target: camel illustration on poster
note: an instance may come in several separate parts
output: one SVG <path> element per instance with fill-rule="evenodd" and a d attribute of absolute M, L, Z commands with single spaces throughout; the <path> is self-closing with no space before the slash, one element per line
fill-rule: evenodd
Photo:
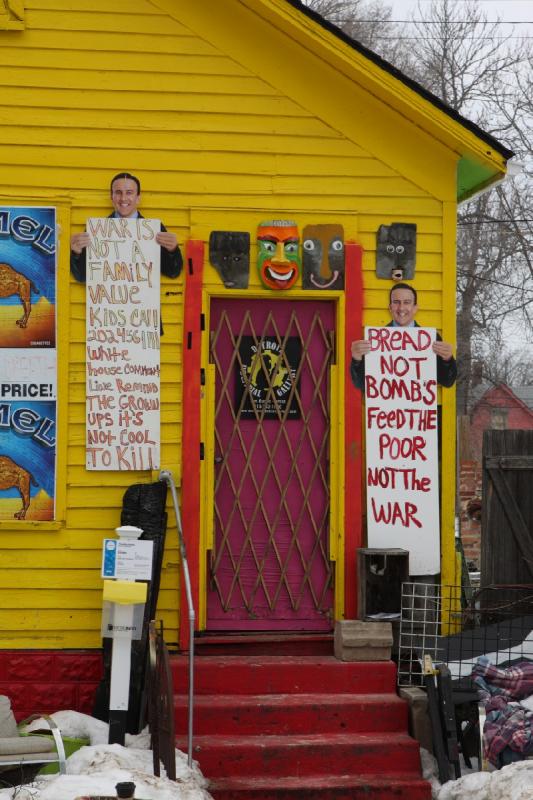
<path fill-rule="evenodd" d="M 0 519 L 22 522 L 54 520 L 55 506 L 56 408 L 56 212 L 54 208 L 42 207 L 11 206 L 0 209 Z"/>

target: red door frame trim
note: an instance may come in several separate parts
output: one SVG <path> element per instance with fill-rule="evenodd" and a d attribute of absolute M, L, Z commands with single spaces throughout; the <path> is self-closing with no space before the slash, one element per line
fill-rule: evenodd
<path fill-rule="evenodd" d="M 204 256 L 203 241 L 189 240 L 186 246 L 186 263 L 184 301 L 183 373 L 181 510 L 184 537 L 191 578 L 193 599 L 197 610 L 199 605 L 200 480 L 201 440 L 200 414 L 201 388 L 202 281 Z M 361 393 L 354 389 L 349 378 L 350 350 L 351 342 L 362 337 L 362 309 L 363 299 L 362 276 L 362 247 L 354 242 L 345 242 L 345 361 L 346 367 L 344 403 L 345 423 L 345 618 L 356 618 L 357 608 L 356 549 L 362 546 L 362 456 Z M 189 630 L 185 623 L 187 608 L 185 589 L 181 580 L 180 597 L 180 626 L 179 643 L 182 650 L 188 648 Z"/>
<path fill-rule="evenodd" d="M 201 449 L 200 406 L 201 398 L 201 344 L 202 322 L 202 286 L 204 255 L 204 242 L 197 240 L 189 240 L 186 245 L 183 325 L 182 371 L 182 458 L 181 481 L 181 509 L 183 532 L 191 580 L 193 601 L 197 613 L 199 597 L 199 543 L 200 521 L 200 471 Z M 189 628 L 186 622 L 188 610 L 183 578 L 180 582 L 180 618 L 179 641 L 180 649 L 187 649 L 189 642 Z M 196 612 L 196 626 L 198 626 L 198 616 Z"/>
<path fill-rule="evenodd" d="M 357 614 L 357 569 L 356 565 L 357 549 L 362 546 L 362 432 L 361 415 L 362 401 L 361 392 L 352 385 L 349 374 L 352 341 L 362 339 L 362 311 L 363 303 L 362 262 L 363 248 L 355 242 L 345 242 L 345 384 L 344 410 L 345 434 L 345 598 L 345 608 L 344 615 L 346 619 L 355 619 Z"/>

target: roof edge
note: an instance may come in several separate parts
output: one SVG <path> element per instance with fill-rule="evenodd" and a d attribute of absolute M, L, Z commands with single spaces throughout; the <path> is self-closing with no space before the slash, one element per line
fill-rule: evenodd
<path fill-rule="evenodd" d="M 389 62 L 356 40 L 347 35 L 344 31 L 316 12 L 303 4 L 300 0 L 284 0 L 296 9 L 341 40 L 350 47 L 368 59 L 408 87 L 448 116 L 485 142 L 507 161 L 513 157 L 515 153 L 490 134 L 485 131 L 476 124 L 464 117 L 431 92 L 426 89 L 414 79 L 410 78 Z"/>
<path fill-rule="evenodd" d="M 500 382 L 487 389 L 475 404 L 472 409 L 472 413 L 480 406 L 483 404 L 483 398 L 491 392 L 499 390 L 510 397 L 516 404 L 519 407 L 533 417 L 533 410 L 529 408 L 529 406 L 520 399 L 507 384 L 503 382 Z"/>

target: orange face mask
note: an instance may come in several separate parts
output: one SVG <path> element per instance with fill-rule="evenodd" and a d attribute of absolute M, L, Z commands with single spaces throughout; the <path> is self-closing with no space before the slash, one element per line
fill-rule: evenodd
<path fill-rule="evenodd" d="M 257 233 L 258 249 L 258 258 L 257 263 L 260 279 L 265 287 L 276 290 L 286 290 L 291 288 L 299 277 L 300 269 L 298 228 L 294 222 L 280 220 L 266 223 L 259 225 Z"/>

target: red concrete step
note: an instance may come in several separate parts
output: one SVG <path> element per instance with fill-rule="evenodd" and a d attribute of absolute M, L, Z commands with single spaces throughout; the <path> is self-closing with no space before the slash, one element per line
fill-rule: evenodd
<path fill-rule="evenodd" d="M 242 695 L 198 695 L 195 699 L 194 730 L 197 735 L 220 734 L 293 734 L 315 732 L 329 733 L 405 731 L 407 727 L 407 704 L 395 694 L 331 694 L 303 693 L 298 694 Z M 176 732 L 185 734 L 187 730 L 188 700 L 186 696 L 177 696 L 174 701 Z"/>
<path fill-rule="evenodd" d="M 199 763 L 203 774 L 210 780 L 226 777 L 261 776 L 286 776 L 341 775 L 346 774 L 348 764 L 350 772 L 380 775 L 406 772 L 420 776 L 420 756 L 418 743 L 404 733 L 397 732 L 393 734 L 364 733 L 286 736 L 268 735 L 241 737 L 237 736 L 205 735 L 194 737 L 194 757 Z M 177 737 L 176 746 L 183 751 L 187 747 L 185 737 Z"/>
<path fill-rule="evenodd" d="M 402 773 L 388 776 L 365 775 L 313 776 L 311 780 L 304 777 L 224 778 L 212 782 L 209 786 L 209 791 L 215 800 L 431 800 L 431 788 L 429 783 L 423 780 L 419 776 Z"/>
<path fill-rule="evenodd" d="M 273 694 L 318 692 L 323 693 L 394 693 L 396 689 L 396 667 L 392 661 L 368 662 L 342 662 L 331 656 L 203 656 L 195 659 L 195 694 Z M 179 695 L 185 692 L 188 684 L 188 657 L 183 654 L 170 658 L 175 692 Z"/>
<path fill-rule="evenodd" d="M 421 778 L 419 745 L 407 733 L 407 706 L 396 694 L 396 668 L 392 662 L 341 662 L 324 653 L 311 655 L 248 653 L 198 656 L 195 669 L 195 721 L 194 754 L 204 774 L 211 782 L 210 791 L 216 800 L 391 800 L 431 800 L 431 786 Z M 184 655 L 172 658 L 178 748 L 186 748 L 188 657 Z"/>
<path fill-rule="evenodd" d="M 199 656 L 208 655 L 291 655 L 295 656 L 312 655 L 333 655 L 333 634 L 327 633 L 263 633 L 244 634 L 240 633 L 235 635 L 229 634 L 203 633 L 195 638 L 195 646 L 196 652 Z"/>

